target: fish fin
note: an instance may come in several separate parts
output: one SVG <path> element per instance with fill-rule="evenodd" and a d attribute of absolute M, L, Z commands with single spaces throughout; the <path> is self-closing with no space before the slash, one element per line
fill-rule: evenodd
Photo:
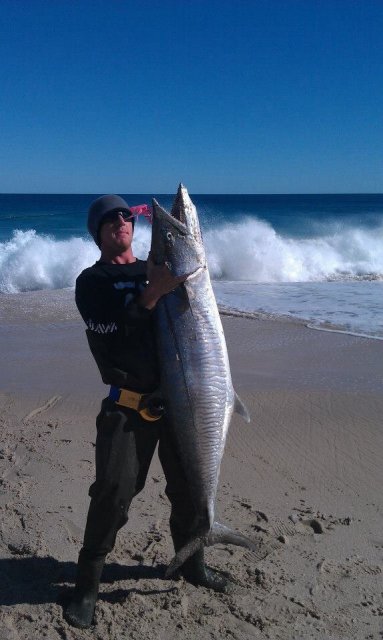
<path fill-rule="evenodd" d="M 246 407 L 242 401 L 239 397 L 235 391 L 234 413 L 235 412 L 242 416 L 247 423 L 251 422 L 250 421 L 250 415 Z"/>
<path fill-rule="evenodd" d="M 168 578 L 172 576 L 194 553 L 204 546 L 205 542 L 204 537 L 199 536 L 194 538 L 181 548 L 176 554 L 173 558 L 168 567 L 165 573 L 165 577 Z"/>

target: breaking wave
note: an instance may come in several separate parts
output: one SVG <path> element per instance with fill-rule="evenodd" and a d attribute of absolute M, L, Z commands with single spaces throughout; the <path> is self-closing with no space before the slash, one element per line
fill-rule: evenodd
<path fill-rule="evenodd" d="M 205 240 L 211 274 L 214 279 L 235 280 L 247 280 L 259 283 L 306 282 L 337 280 L 383 280 L 383 254 L 382 250 L 383 226 L 373 230 L 350 228 L 327 235 L 311 238 L 290 238 L 279 235 L 267 222 L 247 219 L 236 225 L 224 227 L 207 232 Z"/>
<path fill-rule="evenodd" d="M 73 286 L 76 278 L 81 270 L 93 263 L 97 259 L 98 253 L 97 248 L 89 241 L 78 238 L 60 241 L 44 235 L 39 235 L 33 230 L 26 231 L 14 231 L 11 240 L 0 244 L 0 293 L 16 293 L 44 289 L 59 289 Z"/>
<path fill-rule="evenodd" d="M 248 218 L 236 224 L 229 224 L 205 230 L 204 239 L 211 275 L 214 280 L 248 281 L 258 283 L 307 282 L 337 280 L 383 280 L 383 227 L 372 230 L 351 228 L 314 238 L 289 238 L 278 235 L 270 225 L 261 221 Z M 36 234 L 35 230 L 21 231 L 14 231 L 11 239 L 0 244 L 0 293 L 13 293 L 43 289 L 57 289 L 74 286 L 75 280 L 79 273 L 98 259 L 99 251 L 91 240 L 76 237 L 66 240 L 58 240 L 50 236 Z M 150 229 L 139 225 L 135 237 L 135 252 L 138 257 L 145 258 L 150 247 Z"/>

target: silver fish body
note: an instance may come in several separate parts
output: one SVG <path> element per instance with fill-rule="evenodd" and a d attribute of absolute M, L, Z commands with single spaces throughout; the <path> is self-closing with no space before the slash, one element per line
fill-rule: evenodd
<path fill-rule="evenodd" d="M 226 437 L 234 406 L 234 394 L 224 336 L 207 269 L 203 269 L 166 297 L 159 305 L 157 323 L 157 338 L 161 369 L 161 387 L 170 422 L 173 426 L 184 468 L 199 518 L 195 525 L 197 530 L 208 530 L 214 522 L 214 506 L 220 466 Z"/>
<path fill-rule="evenodd" d="M 170 215 L 154 201 L 153 206 L 153 227 L 151 255 L 155 263 L 166 262 L 175 275 L 187 275 L 186 281 L 172 292 L 161 298 L 156 307 L 156 331 L 161 373 L 161 390 L 164 397 L 168 420 L 173 431 L 197 515 L 193 528 L 193 538 L 185 551 L 178 554 L 170 567 L 170 573 L 180 566 L 199 546 L 217 542 L 224 528 L 227 542 L 229 530 L 220 525 L 214 526 L 214 511 L 220 466 L 232 413 L 235 408 L 248 420 L 247 412 L 234 392 L 224 334 L 210 279 L 196 210 L 185 188 L 181 184 Z M 244 538 L 238 543 L 251 548 L 250 541 Z M 236 534 L 236 545 L 240 535 Z"/>

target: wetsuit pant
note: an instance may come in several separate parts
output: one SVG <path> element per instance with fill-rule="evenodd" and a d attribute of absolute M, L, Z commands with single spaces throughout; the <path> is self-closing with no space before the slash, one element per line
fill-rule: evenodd
<path fill-rule="evenodd" d="M 165 417 L 155 422 L 147 422 L 134 410 L 119 407 L 108 398 L 103 401 L 100 413 L 97 418 L 96 461 L 96 481 L 91 486 L 89 492 L 91 499 L 86 526 L 82 554 L 91 559 L 100 558 L 107 555 L 114 547 L 118 530 L 127 522 L 129 508 L 132 500 L 144 487 L 150 463 L 158 442 L 159 448 L 159 457 L 167 482 L 165 492 L 171 503 L 170 527 L 175 549 L 178 550 L 189 539 L 195 516 L 195 512 L 177 451 L 169 429 Z"/>

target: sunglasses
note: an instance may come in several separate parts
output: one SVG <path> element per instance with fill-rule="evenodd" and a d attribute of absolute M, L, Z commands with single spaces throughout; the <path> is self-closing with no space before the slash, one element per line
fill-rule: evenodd
<path fill-rule="evenodd" d="M 124 221 L 129 221 L 133 222 L 134 216 L 133 212 L 127 211 L 122 211 L 116 210 L 108 213 L 103 216 L 101 222 L 102 224 L 107 223 L 111 223 L 116 222 L 120 215 L 122 217 Z"/>

